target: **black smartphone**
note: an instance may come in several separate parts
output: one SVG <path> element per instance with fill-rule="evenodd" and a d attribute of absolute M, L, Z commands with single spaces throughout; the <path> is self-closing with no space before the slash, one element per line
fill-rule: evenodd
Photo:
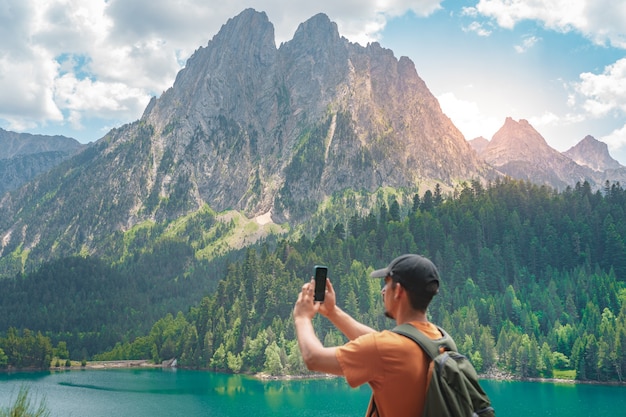
<path fill-rule="evenodd" d="M 314 294 L 314 301 L 323 302 L 325 297 L 325 292 L 327 275 L 328 269 L 326 266 L 316 265 L 314 268 L 315 287 Z"/>

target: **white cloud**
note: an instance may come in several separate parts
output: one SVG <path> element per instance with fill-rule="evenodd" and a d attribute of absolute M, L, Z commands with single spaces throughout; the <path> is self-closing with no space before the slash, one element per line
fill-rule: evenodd
<path fill-rule="evenodd" d="M 479 15 L 478 10 L 474 7 L 462 7 L 461 10 L 461 15 L 464 16 L 476 17 Z"/>
<path fill-rule="evenodd" d="M 538 20 L 543 22 L 549 28 L 557 30 L 566 31 L 585 26 L 586 19 L 584 12 L 586 2 L 583 0 L 481 0 L 476 6 L 476 10 L 480 13 L 484 15 L 495 19 L 501 27 L 512 29 L 519 21 L 526 20 Z"/>
<path fill-rule="evenodd" d="M 29 32 L 29 23 L 33 16 L 32 4 L 24 1 L 13 0 L 8 2 L 4 1 L 0 3 L 0 49 L 6 53 L 17 53 L 24 49 Z"/>
<path fill-rule="evenodd" d="M 45 51 L 33 50 L 33 54 L 23 61 L 16 61 L 14 57 L 8 54 L 0 55 L 0 113 L 0 117 L 11 119 L 11 126 L 25 125 L 29 126 L 38 120 L 60 120 L 62 116 L 53 99 L 52 89 L 55 75 L 57 71 L 57 65 L 46 55 Z M 19 119 L 24 120 L 19 123 Z"/>
<path fill-rule="evenodd" d="M 549 29 L 562 32 L 578 31 L 598 44 L 604 44 L 609 43 L 616 47 L 626 49 L 626 3 L 622 1 L 606 0 L 480 0 L 475 8 L 478 13 L 496 20 L 501 27 L 512 29 L 519 22 L 525 20 L 535 20 L 541 22 Z"/>
<path fill-rule="evenodd" d="M 463 28 L 463 31 L 468 32 L 473 32 L 479 35 L 480 36 L 486 37 L 490 36 L 492 32 L 490 29 L 486 29 L 484 25 L 483 24 L 476 21 L 475 21 L 468 25 L 469 26 Z"/>
<path fill-rule="evenodd" d="M 587 25 L 581 29 L 583 33 L 588 34 L 597 44 L 604 44 L 608 43 L 614 46 L 622 49 L 626 49 L 626 3 L 622 1 L 602 0 L 587 0 L 585 10 L 588 17 Z"/>
<path fill-rule="evenodd" d="M 615 130 L 608 135 L 601 138 L 601 140 L 606 143 L 611 151 L 617 151 L 623 148 L 626 148 L 626 124 L 620 128 Z"/>
<path fill-rule="evenodd" d="M 580 74 L 580 82 L 574 85 L 575 91 L 583 97 L 583 109 L 594 117 L 602 117 L 614 111 L 618 111 L 622 114 L 626 114 L 626 57 L 605 68 L 603 73 L 599 74 L 588 73 L 588 72 Z"/>
<path fill-rule="evenodd" d="M 478 103 L 462 100 L 456 97 L 454 93 L 447 92 L 438 96 L 437 98 L 444 113 L 451 119 L 454 124 L 463 134 L 468 141 L 480 136 L 490 139 L 493 135 L 502 125 L 504 118 L 499 119 L 495 117 L 482 114 L 477 104 Z"/>
<path fill-rule="evenodd" d="M 530 35 L 532 36 L 527 36 L 523 38 L 522 43 L 521 45 L 517 45 L 514 47 L 517 53 L 524 53 L 533 47 L 536 43 L 540 41 L 540 38 Z"/>
<path fill-rule="evenodd" d="M 536 128 L 552 125 L 558 125 L 563 120 L 558 116 L 551 112 L 544 112 L 541 116 L 530 117 L 528 120 L 530 124 Z"/>
<path fill-rule="evenodd" d="M 33 5 L 26 2 L 16 1 L 4 2 L 0 4 L 0 117 L 7 120 L 10 128 L 27 128 L 33 126 L 38 120 L 58 120 L 62 118 L 61 113 L 54 103 L 51 91 L 57 67 L 48 51 L 44 48 L 33 46 L 28 44 L 30 20 L 35 12 Z"/>
<path fill-rule="evenodd" d="M 68 111 L 70 115 L 70 122 L 75 129 L 81 129 L 83 117 L 100 117 L 108 119 L 116 119 L 127 114 L 140 114 L 147 104 L 150 98 L 141 88 L 130 88 L 124 83 L 105 83 L 88 79 L 79 80 L 72 74 L 66 74 L 56 80 L 55 87 L 56 100 L 62 108 Z"/>

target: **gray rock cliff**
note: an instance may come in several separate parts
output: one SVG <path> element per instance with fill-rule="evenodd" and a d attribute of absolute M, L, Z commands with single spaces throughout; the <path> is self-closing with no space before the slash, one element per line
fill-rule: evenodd
<path fill-rule="evenodd" d="M 452 186 L 457 180 L 487 175 L 490 169 L 477 158 L 458 130 L 445 115 L 408 58 L 396 59 L 392 52 L 375 43 L 362 47 L 339 36 L 336 24 L 323 14 L 318 14 L 300 25 L 291 40 L 276 48 L 273 27 L 265 14 L 249 9 L 228 21 L 208 45 L 196 51 L 169 90 L 151 104 L 141 121 L 155 130 L 150 143 L 157 166 L 168 149 L 178 169 L 167 179 L 171 185 L 186 177 L 194 184 L 193 200 L 207 202 L 217 210 L 236 208 L 252 216 L 272 211 L 276 221 L 299 220 L 314 203 L 335 192 L 349 188 L 365 189 L 371 192 L 382 186 L 416 187 L 428 179 Z M 166 192 L 156 170 L 153 181 Z"/>

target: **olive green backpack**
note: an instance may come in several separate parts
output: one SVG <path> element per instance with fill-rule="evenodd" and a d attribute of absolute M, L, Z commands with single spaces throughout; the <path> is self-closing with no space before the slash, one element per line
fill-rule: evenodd
<path fill-rule="evenodd" d="M 458 352 L 454 341 L 443 329 L 439 328 L 443 338 L 432 340 L 412 325 L 405 323 L 394 328 L 393 331 L 415 341 L 431 359 L 431 364 L 429 372 L 430 379 L 427 390 L 423 415 L 425 417 L 435 416 L 440 417 L 495 417 L 495 412 L 487 395 L 479 384 L 477 373 L 468 358 Z"/>

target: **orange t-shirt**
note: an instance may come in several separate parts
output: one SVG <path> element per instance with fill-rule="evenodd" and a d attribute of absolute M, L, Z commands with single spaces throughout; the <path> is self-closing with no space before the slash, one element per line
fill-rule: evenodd
<path fill-rule="evenodd" d="M 372 389 L 379 417 L 411 417 L 422 414 L 427 385 L 428 357 L 415 342 L 405 336 L 386 330 L 364 335 L 337 348 L 336 355 L 348 384 L 352 387 L 356 387 L 368 382 Z M 423 322 L 411 322 L 412 325 L 432 339 L 437 339 L 443 337 L 436 326 L 431 323 Z"/>

